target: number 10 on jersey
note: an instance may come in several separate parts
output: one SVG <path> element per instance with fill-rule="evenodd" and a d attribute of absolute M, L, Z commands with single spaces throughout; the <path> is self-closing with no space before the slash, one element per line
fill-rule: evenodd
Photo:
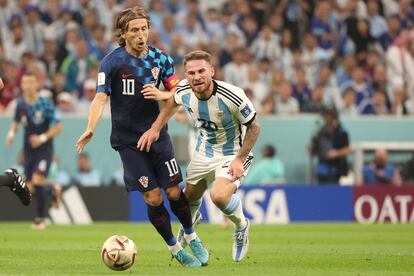
<path fill-rule="evenodd" d="M 178 165 L 175 159 L 176 158 L 174 158 L 170 160 L 165 162 L 165 166 L 166 165 L 169 172 L 169 176 L 171 177 L 179 173 L 179 170 Z"/>
<path fill-rule="evenodd" d="M 135 93 L 135 80 L 133 79 L 122 79 L 123 89 L 122 95 L 134 95 Z"/>

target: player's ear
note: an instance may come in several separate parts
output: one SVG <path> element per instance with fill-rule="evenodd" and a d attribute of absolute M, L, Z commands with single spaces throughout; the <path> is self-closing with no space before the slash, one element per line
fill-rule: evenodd
<path fill-rule="evenodd" d="M 215 71 L 213 66 L 211 66 L 211 76 L 214 77 Z"/>

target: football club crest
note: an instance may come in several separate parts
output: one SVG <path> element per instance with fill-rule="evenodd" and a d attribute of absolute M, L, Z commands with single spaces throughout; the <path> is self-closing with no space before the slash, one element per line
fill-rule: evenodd
<path fill-rule="evenodd" d="M 158 78 L 158 77 L 160 70 L 158 67 L 153 67 L 151 70 L 152 75 L 156 81 Z"/>
<path fill-rule="evenodd" d="M 146 176 L 141 176 L 138 181 L 144 188 L 147 188 L 148 186 L 148 177 Z"/>

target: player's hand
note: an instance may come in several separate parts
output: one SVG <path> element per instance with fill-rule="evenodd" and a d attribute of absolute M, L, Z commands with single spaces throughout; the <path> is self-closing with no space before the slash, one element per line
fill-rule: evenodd
<path fill-rule="evenodd" d="M 8 145 L 12 145 L 14 140 L 14 138 L 10 136 L 7 136 L 6 139 L 6 144 Z"/>
<path fill-rule="evenodd" d="M 78 153 L 81 153 L 86 144 L 90 141 L 93 135 L 93 132 L 90 130 L 86 130 L 80 137 L 76 143 L 76 149 Z"/>
<path fill-rule="evenodd" d="M 333 149 L 332 149 L 328 151 L 327 151 L 325 155 L 325 158 L 328 159 L 334 159 L 339 157 L 339 154 L 337 150 Z"/>
<path fill-rule="evenodd" d="M 145 132 L 140 138 L 137 143 L 137 148 L 138 148 L 142 151 L 144 151 L 149 152 L 152 144 L 159 139 L 159 131 L 156 130 L 152 128 L 151 128 Z"/>
<path fill-rule="evenodd" d="M 242 177 L 244 173 L 243 161 L 241 158 L 237 157 L 230 163 L 229 168 L 229 172 L 232 176 L 232 181 L 235 181 Z"/>
<path fill-rule="evenodd" d="M 31 144 L 32 148 L 37 148 L 43 144 L 43 142 L 40 138 L 40 135 L 34 134 L 29 136 L 29 143 Z"/>
<path fill-rule="evenodd" d="M 141 92 L 143 95 L 145 99 L 149 99 L 158 101 L 165 100 L 168 93 L 163 92 L 158 89 L 152 84 L 146 84 L 143 86 L 143 90 L 141 90 Z"/>

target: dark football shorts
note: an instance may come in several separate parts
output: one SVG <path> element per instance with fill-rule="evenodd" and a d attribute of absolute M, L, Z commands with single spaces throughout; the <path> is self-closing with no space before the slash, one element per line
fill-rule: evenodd
<path fill-rule="evenodd" d="M 151 190 L 157 187 L 166 188 L 177 185 L 182 181 L 182 176 L 181 171 L 176 161 L 171 140 L 167 133 L 161 133 L 159 138 L 151 147 L 150 152 L 140 151 L 136 146 L 130 145 L 122 148 L 118 150 L 123 164 L 124 174 L 124 181 L 128 192 L 137 190 L 143 193 Z"/>
<path fill-rule="evenodd" d="M 31 181 L 34 173 L 40 174 L 47 178 L 52 161 L 53 157 L 53 150 L 48 148 L 44 149 L 25 151 L 24 156 L 24 172 L 26 177 L 26 181 Z"/>

